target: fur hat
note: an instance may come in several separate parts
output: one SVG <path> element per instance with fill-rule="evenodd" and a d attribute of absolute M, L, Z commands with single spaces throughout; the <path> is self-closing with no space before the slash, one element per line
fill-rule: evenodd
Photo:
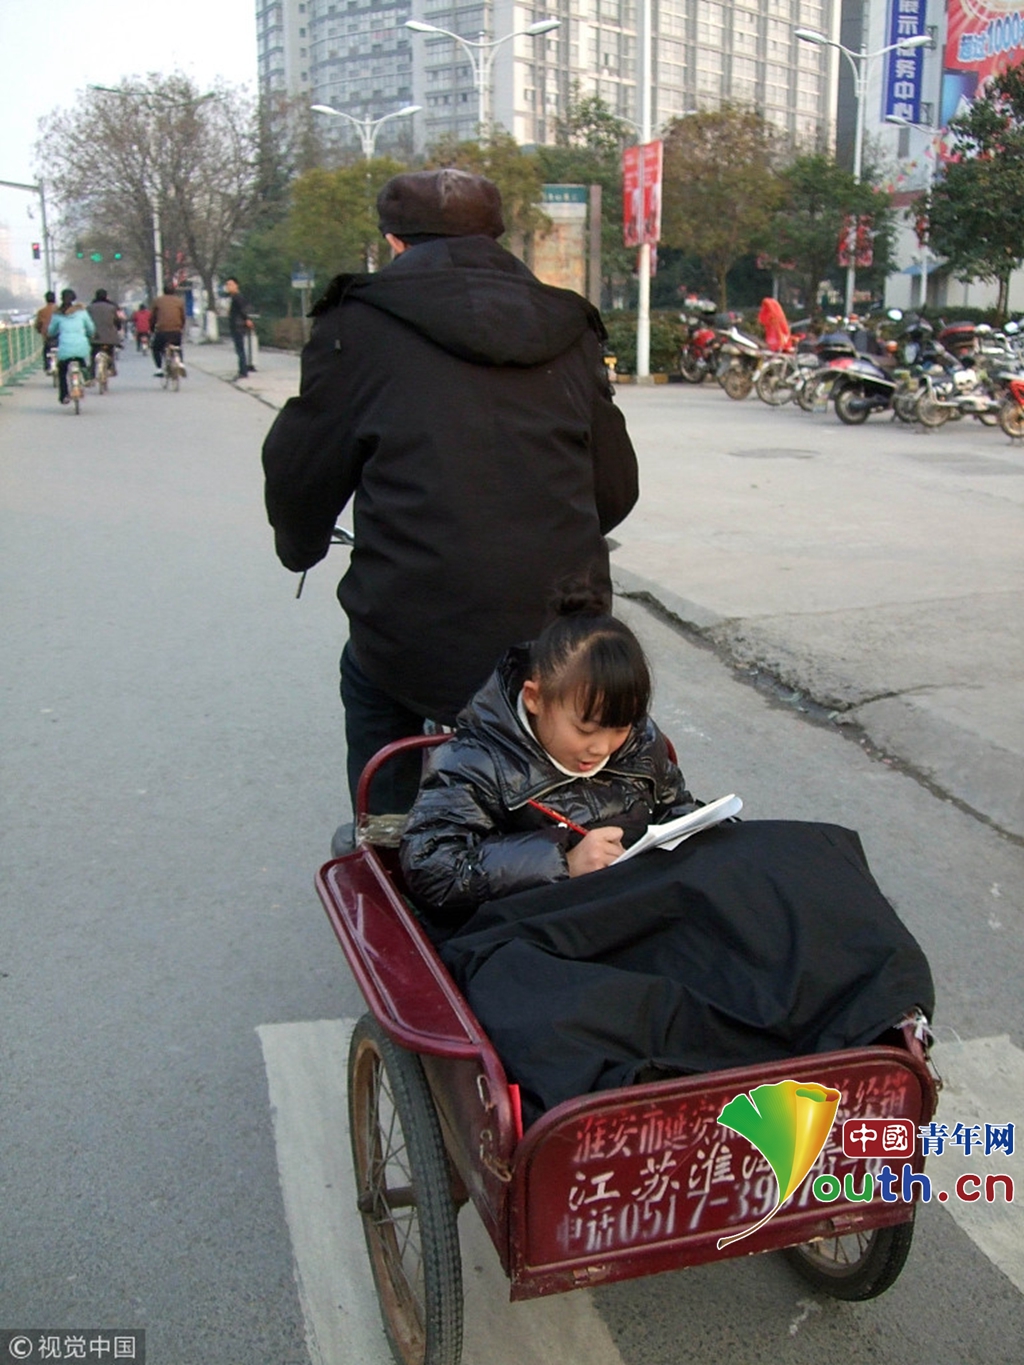
<path fill-rule="evenodd" d="M 399 174 L 384 184 L 377 201 L 380 231 L 404 239 L 421 235 L 454 236 L 482 235 L 497 239 L 505 231 L 500 194 L 495 184 L 486 178 L 453 168 Z"/>

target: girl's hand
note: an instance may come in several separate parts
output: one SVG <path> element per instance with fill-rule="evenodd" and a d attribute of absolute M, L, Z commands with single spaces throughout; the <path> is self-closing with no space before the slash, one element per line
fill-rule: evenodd
<path fill-rule="evenodd" d="M 623 829 L 612 826 L 592 830 L 566 855 L 570 877 L 582 875 L 608 866 L 624 852 L 622 841 Z"/>

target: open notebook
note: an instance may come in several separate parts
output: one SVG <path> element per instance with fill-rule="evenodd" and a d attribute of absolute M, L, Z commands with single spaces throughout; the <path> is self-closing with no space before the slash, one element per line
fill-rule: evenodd
<path fill-rule="evenodd" d="M 665 823 L 650 825 L 644 834 L 610 865 L 615 865 L 651 848 L 660 847 L 670 850 L 695 833 L 715 825 L 738 814 L 744 803 L 734 793 L 720 798 L 690 813 Z"/>

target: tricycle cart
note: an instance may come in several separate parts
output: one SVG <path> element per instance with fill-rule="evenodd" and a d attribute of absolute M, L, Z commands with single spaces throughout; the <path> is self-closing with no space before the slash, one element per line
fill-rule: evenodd
<path fill-rule="evenodd" d="M 820 1289 L 842 1299 L 867 1299 L 888 1289 L 903 1268 L 912 1236 L 915 1203 L 864 1197 L 865 1173 L 882 1163 L 843 1156 L 838 1120 L 814 1170 L 846 1185 L 828 1204 L 813 1197 L 810 1177 L 764 1227 L 719 1249 L 719 1239 L 756 1224 L 777 1202 L 777 1182 L 759 1150 L 717 1120 L 728 1101 L 763 1084 L 786 1080 L 836 1087 L 843 1095 L 837 1118 L 899 1119 L 926 1124 L 935 1110 L 936 1090 L 921 1039 L 909 1020 L 876 1045 L 584 1094 L 549 1111 L 523 1133 L 515 1099 L 501 1062 L 404 898 L 396 848 L 376 840 L 366 798 L 374 775 L 395 754 L 444 739 L 425 735 L 383 749 L 365 771 L 357 798 L 357 823 L 365 836 L 355 851 L 322 867 L 316 887 L 369 1009 L 354 1030 L 349 1057 L 349 1107 L 356 1193 L 387 1336 L 398 1365 L 457 1365 L 462 1349 L 462 1283 L 456 1219 L 460 1205 L 471 1198 L 493 1242 L 515 1301 L 773 1249 L 783 1250 L 798 1271 Z M 916 1141 L 906 1163 L 916 1175 L 924 1168 Z"/>

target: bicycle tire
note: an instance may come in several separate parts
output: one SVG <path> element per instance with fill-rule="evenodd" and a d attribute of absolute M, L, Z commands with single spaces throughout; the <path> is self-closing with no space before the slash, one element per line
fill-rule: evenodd
<path fill-rule="evenodd" d="M 349 1115 L 357 1198 L 385 1331 L 396 1365 L 460 1365 L 463 1330 L 463 1290 L 457 1226 L 457 1206 L 451 1190 L 451 1172 L 434 1104 L 419 1057 L 393 1043 L 373 1017 L 366 1013 L 356 1025 L 349 1050 Z"/>
<path fill-rule="evenodd" d="M 734 368 L 728 371 L 722 381 L 722 386 L 729 397 L 734 400 L 741 401 L 749 395 L 753 387 L 753 380 L 748 372 Z"/>
<path fill-rule="evenodd" d="M 998 413 L 998 422 L 1004 433 L 1014 439 L 1024 438 L 1024 407 L 1012 399 L 1003 403 Z"/>
<path fill-rule="evenodd" d="M 951 415 L 948 409 L 944 408 L 937 400 L 924 391 L 916 407 L 916 420 L 929 429 L 936 429 L 944 425 L 949 419 Z"/>
<path fill-rule="evenodd" d="M 913 1216 L 908 1222 L 824 1239 L 785 1249 L 782 1254 L 798 1274 L 818 1289 L 834 1298 L 849 1301 L 864 1301 L 878 1296 L 892 1286 L 905 1265 L 913 1238 L 914 1223 Z"/>
<path fill-rule="evenodd" d="M 754 385 L 758 398 L 770 406 L 780 407 L 793 399 L 795 375 L 790 365 L 784 360 L 768 361 L 758 374 Z"/>

